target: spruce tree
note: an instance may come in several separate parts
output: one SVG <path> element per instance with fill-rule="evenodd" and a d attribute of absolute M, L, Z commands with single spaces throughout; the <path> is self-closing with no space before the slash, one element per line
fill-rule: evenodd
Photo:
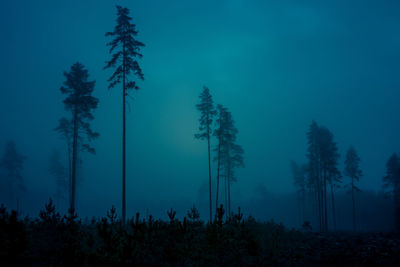
<path fill-rule="evenodd" d="M 132 19 L 129 15 L 129 9 L 117 5 L 117 24 L 112 32 L 106 32 L 106 36 L 115 37 L 112 41 L 106 44 L 110 47 L 109 53 L 114 53 L 109 61 L 106 62 L 105 69 L 110 68 L 116 69 L 108 80 L 109 84 L 108 88 L 111 89 L 122 82 L 122 164 L 122 221 L 125 222 L 126 216 L 126 102 L 127 104 L 126 98 L 131 90 L 139 90 L 139 86 L 135 80 L 135 77 L 140 80 L 145 80 L 137 59 L 142 58 L 140 51 L 144 44 L 136 39 L 138 32 L 136 29 L 136 25 L 131 22 Z"/>

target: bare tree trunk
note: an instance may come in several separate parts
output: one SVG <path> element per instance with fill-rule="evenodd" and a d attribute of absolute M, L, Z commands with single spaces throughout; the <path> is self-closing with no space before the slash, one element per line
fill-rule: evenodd
<path fill-rule="evenodd" d="M 228 182 L 228 205 L 229 215 L 229 219 L 231 216 L 231 201 L 230 186 L 230 182 L 231 184 L 230 177 L 230 173 L 227 178 L 228 178 L 227 184 Z"/>
<path fill-rule="evenodd" d="M 329 231 L 328 230 L 328 225 L 327 206 L 327 174 L 325 169 L 324 172 L 324 224 L 325 232 Z"/>
<path fill-rule="evenodd" d="M 77 161 L 77 157 L 78 127 L 78 119 L 77 112 L 75 109 L 74 113 L 73 130 L 73 144 L 72 151 L 73 149 L 72 161 L 72 165 L 71 186 L 71 198 L 70 207 L 72 214 L 75 210 L 75 206 L 76 190 L 76 175 Z"/>
<path fill-rule="evenodd" d="M 72 189 L 71 191 L 72 185 L 72 167 L 71 150 L 71 144 L 70 140 L 71 139 L 67 140 L 68 158 L 68 194 L 70 204 L 72 200 Z"/>
<path fill-rule="evenodd" d="M 394 198 L 395 216 L 395 226 L 397 231 L 400 231 L 400 190 L 399 185 L 395 185 L 394 188 Z"/>
<path fill-rule="evenodd" d="M 316 182 L 317 182 L 318 200 L 318 212 L 319 222 L 320 232 L 324 231 L 323 230 L 322 213 L 322 191 L 321 184 L 319 176 Z"/>
<path fill-rule="evenodd" d="M 212 202 L 211 179 L 211 170 L 210 147 L 210 130 L 208 125 L 207 129 L 207 133 L 208 149 L 208 156 L 209 174 L 209 205 L 210 211 L 209 209 L 210 215 L 210 223 L 212 223 Z M 207 120 L 208 122 L 208 117 Z"/>
<path fill-rule="evenodd" d="M 355 209 L 355 205 L 354 190 L 354 178 L 352 178 L 352 199 L 353 215 L 353 230 L 355 233 L 356 229 L 356 224 L 355 213 L 356 215 Z"/>
<path fill-rule="evenodd" d="M 334 231 L 338 230 L 337 229 L 336 224 L 336 216 L 335 207 L 334 194 L 333 183 L 331 183 L 331 193 L 332 209 L 332 215 L 333 219 Z"/>
<path fill-rule="evenodd" d="M 322 181 L 322 176 L 319 159 L 318 162 L 316 164 L 316 171 L 317 175 L 316 180 L 318 195 L 318 212 L 319 220 L 320 232 L 322 232 L 324 231 L 323 222 L 323 200 Z"/>
<path fill-rule="evenodd" d="M 219 140 L 218 149 L 218 153 L 217 170 L 217 179 L 216 196 L 216 211 L 218 208 L 219 192 L 220 173 L 220 150 L 221 144 L 219 143 L 221 143 Z"/>
<path fill-rule="evenodd" d="M 313 209 L 313 218 L 315 221 L 315 222 L 317 226 L 318 216 L 318 193 L 315 185 L 313 185 L 312 191 L 312 195 Z"/>
<path fill-rule="evenodd" d="M 302 223 L 305 221 L 305 216 L 306 218 L 305 214 L 306 214 L 305 210 L 306 206 L 305 204 L 306 200 L 306 193 L 304 187 L 302 190 L 302 198 L 301 202 L 302 210 L 302 220 L 301 224 Z"/>
<path fill-rule="evenodd" d="M 224 193 L 225 199 L 225 210 L 226 210 L 225 214 L 225 218 L 227 219 L 228 213 L 228 205 L 227 190 L 227 175 L 225 175 L 225 195 Z"/>
<path fill-rule="evenodd" d="M 298 212 L 298 214 L 299 218 L 298 216 L 299 222 L 300 227 L 302 223 L 302 217 L 301 213 L 302 214 L 301 202 L 301 198 L 299 195 L 297 201 L 298 209 L 299 214 Z"/>
<path fill-rule="evenodd" d="M 126 80 L 125 73 L 125 44 L 123 44 L 123 89 L 122 102 L 123 108 L 122 106 L 123 118 L 122 140 L 122 223 L 125 223 L 126 217 L 126 89 L 125 78 Z"/>

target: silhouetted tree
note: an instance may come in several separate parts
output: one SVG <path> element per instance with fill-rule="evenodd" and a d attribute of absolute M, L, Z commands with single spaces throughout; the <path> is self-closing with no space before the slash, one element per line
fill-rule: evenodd
<path fill-rule="evenodd" d="M 222 155 L 221 150 L 223 142 L 224 142 L 223 137 L 224 125 L 227 109 L 220 104 L 217 105 L 217 110 L 218 116 L 216 120 L 216 124 L 217 124 L 216 128 L 214 131 L 213 135 L 217 137 L 218 143 L 217 147 L 214 150 L 217 154 L 214 159 L 217 163 L 217 177 L 216 198 L 216 211 L 219 207 L 219 188 L 221 169 L 221 157 Z"/>
<path fill-rule="evenodd" d="M 345 162 L 345 167 L 344 174 L 350 178 L 351 178 L 350 188 L 350 192 L 352 196 L 352 207 L 353 227 L 353 231 L 356 231 L 356 217 L 355 196 L 355 192 L 359 192 L 360 190 L 355 184 L 356 181 L 359 181 L 359 178 L 363 175 L 361 170 L 359 166 L 360 160 L 359 156 L 358 156 L 356 151 L 353 146 L 350 146 L 350 147 L 347 152 Z"/>
<path fill-rule="evenodd" d="M 328 231 L 328 224 L 327 187 L 328 183 L 332 183 L 335 177 L 337 177 L 340 173 L 337 167 L 338 163 L 339 156 L 337 146 L 335 141 L 334 143 L 334 137 L 330 130 L 325 127 L 321 126 L 319 130 L 319 141 L 321 166 L 323 182 L 323 198 L 324 208 L 323 206 L 324 214 L 324 223 L 325 231 Z M 334 199 L 332 194 L 332 203 L 334 207 Z M 333 207 L 333 215 L 335 218 L 335 212 Z M 336 219 L 334 218 L 334 224 Z M 333 194 L 333 189 L 331 193 Z"/>
<path fill-rule="evenodd" d="M 70 188 L 68 176 L 66 169 L 62 163 L 60 158 L 60 154 L 58 150 L 54 149 L 50 157 L 49 162 L 49 173 L 53 175 L 55 175 L 54 176 L 56 180 L 56 195 L 58 202 L 59 207 L 60 205 L 60 201 L 64 199 L 65 199 L 65 192 L 69 192 L 68 188 Z"/>
<path fill-rule="evenodd" d="M 70 208 L 73 212 L 75 209 L 76 181 L 78 154 L 78 150 L 82 149 L 94 154 L 96 150 L 87 143 L 100 136 L 99 134 L 92 131 L 89 122 L 94 119 L 92 112 L 98 106 L 98 99 L 92 96 L 95 84 L 95 81 L 88 81 L 89 76 L 88 72 L 81 63 L 78 62 L 73 64 L 69 72 L 64 72 L 65 80 L 64 85 L 60 89 L 62 93 L 68 96 L 63 100 L 66 110 L 71 111 L 71 124 L 72 130 L 72 155 L 71 178 L 71 191 Z M 84 136 L 85 136 L 88 141 L 84 143 Z"/>
<path fill-rule="evenodd" d="M 227 109 L 220 105 L 217 105 L 218 115 L 217 121 L 218 127 L 215 131 L 214 135 L 217 136 L 218 141 L 218 145 L 216 149 L 217 153 L 216 159 L 218 163 L 217 178 L 217 183 L 219 183 L 219 176 L 222 169 L 225 180 L 225 200 L 228 212 L 227 216 L 230 216 L 231 210 L 230 184 L 236 180 L 235 173 L 235 169 L 238 167 L 244 167 L 243 157 L 244 151 L 240 145 L 236 144 L 236 138 L 238 131 L 234 124 L 234 121 L 231 114 Z"/>
<path fill-rule="evenodd" d="M 400 231 L 400 158 L 394 152 L 387 162 L 386 167 L 386 176 L 383 176 L 384 188 L 387 192 L 386 193 L 393 197 L 395 210 L 395 225 L 397 230 Z"/>
<path fill-rule="evenodd" d="M 22 155 L 17 151 L 15 141 L 9 140 L 6 144 L 4 153 L 2 158 L 0 161 L 0 166 L 6 170 L 6 183 L 8 187 L 9 193 L 12 199 L 14 196 L 14 188 L 15 186 L 21 190 L 25 192 L 25 187 L 23 179 L 21 172 L 23 170 L 23 166 L 24 162 L 27 158 L 26 156 Z"/>
<path fill-rule="evenodd" d="M 199 133 L 195 134 L 195 138 L 202 140 L 207 140 L 208 156 L 208 160 L 209 182 L 209 207 L 210 223 L 212 220 L 212 202 L 211 171 L 211 165 L 210 142 L 210 138 L 212 130 L 211 127 L 213 120 L 214 115 L 215 116 L 216 112 L 214 108 L 212 97 L 210 93 L 208 88 L 204 86 L 203 91 L 199 96 L 200 100 L 200 104 L 196 105 L 197 109 L 201 112 L 201 116 L 199 120 L 200 125 L 199 128 Z"/>
<path fill-rule="evenodd" d="M 314 199 L 314 203 L 316 204 L 316 208 L 320 231 L 324 230 L 323 229 L 322 216 L 322 198 L 321 191 L 322 193 L 320 162 L 319 143 L 319 136 L 318 134 L 319 128 L 318 124 L 313 120 L 307 133 L 308 149 L 307 147 L 308 169 L 308 187 L 309 187 Z"/>
<path fill-rule="evenodd" d="M 307 165 L 298 165 L 295 161 L 291 161 L 290 166 L 291 164 L 291 169 L 294 181 L 294 185 L 297 189 L 298 198 L 299 204 L 299 211 L 301 223 L 305 221 L 306 193 L 306 183 Z"/>
<path fill-rule="evenodd" d="M 122 128 L 122 220 L 125 224 L 126 214 L 126 102 L 127 104 L 126 97 L 131 89 L 138 90 L 140 86 L 133 80 L 134 76 L 143 81 L 144 77 L 137 59 L 143 57 L 139 50 L 145 45 L 136 39 L 137 33 L 135 24 L 131 23 L 132 18 L 129 15 L 129 9 L 117 5 L 117 24 L 115 27 L 113 32 L 108 32 L 104 35 L 114 37 L 112 41 L 107 44 L 110 48 L 110 53 L 114 53 L 110 61 L 106 62 L 105 69 L 114 67 L 115 71 L 108 80 L 109 84 L 108 88 L 110 89 L 114 87 L 122 81 L 122 119 L 123 123 Z"/>
<path fill-rule="evenodd" d="M 308 171 L 308 180 L 307 184 L 311 190 L 315 200 L 317 209 L 317 213 L 319 221 L 320 231 L 328 231 L 327 187 L 328 183 L 332 183 L 336 176 L 336 180 L 339 172 L 337 168 L 339 155 L 337 151 L 336 143 L 334 142 L 333 135 L 326 127 L 320 126 L 314 121 L 312 121 L 309 132 L 307 133 L 308 145 L 308 150 L 307 157 L 309 161 L 307 169 Z M 332 194 L 332 200 L 334 204 L 334 198 Z"/>

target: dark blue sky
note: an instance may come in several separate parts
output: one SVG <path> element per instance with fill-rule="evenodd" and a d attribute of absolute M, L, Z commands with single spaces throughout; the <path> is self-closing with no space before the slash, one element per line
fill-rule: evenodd
<path fill-rule="evenodd" d="M 190 1 L 184 0 L 100 1 L 6 0 L 0 2 L 0 125 L 0 147 L 9 139 L 14 139 L 21 151 L 29 157 L 24 173 L 27 188 L 34 194 L 46 198 L 54 192 L 55 182 L 48 173 L 48 158 L 54 148 L 64 151 L 66 146 L 52 130 L 65 113 L 59 88 L 64 80 L 63 73 L 76 61 L 82 62 L 96 81 L 95 96 L 101 100 L 92 127 L 102 135 L 93 143 L 97 150 L 97 156 L 83 155 L 82 181 L 78 190 L 80 208 L 87 210 L 98 202 L 108 206 L 120 203 L 121 127 L 121 88 L 108 90 L 106 81 L 111 72 L 102 69 L 109 56 L 104 33 L 113 29 L 116 16 L 115 3 L 129 7 L 139 32 L 138 39 L 145 43 L 141 65 L 146 79 L 130 104 L 131 111 L 128 115 L 128 206 L 142 210 L 153 205 L 163 205 L 168 209 L 176 200 L 191 204 L 202 199 L 206 189 L 207 169 L 206 144 L 194 139 L 199 115 L 195 108 L 203 84 L 209 87 L 216 103 L 224 104 L 231 110 L 239 130 L 238 141 L 245 150 L 245 169 L 238 171 L 238 182 L 233 185 L 233 195 L 236 200 L 253 198 L 257 185 L 263 184 L 270 192 L 293 192 L 289 161 L 305 162 L 306 146 L 306 132 L 312 119 L 333 131 L 342 157 L 351 143 L 359 151 L 365 176 L 360 181 L 360 189 L 380 191 L 386 161 L 392 152 L 400 151 L 400 21 L 398 1 L 301 1 L 215 0 Z"/>

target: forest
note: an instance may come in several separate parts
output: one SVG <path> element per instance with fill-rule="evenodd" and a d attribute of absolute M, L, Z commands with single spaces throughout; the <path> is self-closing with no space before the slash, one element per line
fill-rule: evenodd
<path fill-rule="evenodd" d="M 158 1 L 135 4 L 102 3 L 92 12 L 88 11 L 89 3 L 54 4 L 40 3 L 24 13 L 17 15 L 18 7 L 10 2 L 3 6 L 12 14 L 3 16 L 15 45 L 4 46 L 5 61 L 1 66 L 0 122 L 2 126 L 0 156 L 0 266 L 370 266 L 397 266 L 400 262 L 400 164 L 398 111 L 398 66 L 379 52 L 379 44 L 365 42 L 360 49 L 359 39 L 370 40 L 365 28 L 376 23 L 372 10 L 375 5 L 362 9 L 362 23 L 352 23 L 353 12 L 310 3 L 313 8 L 298 8 L 294 2 L 286 6 L 233 0 L 227 4 L 191 4 L 178 1 L 168 4 Z M 271 74 L 259 67 L 267 54 L 257 34 L 261 24 L 274 22 L 256 11 L 267 7 L 280 12 L 276 31 L 284 32 L 283 36 L 272 30 L 267 43 L 285 40 L 271 52 Z M 398 5 L 375 4 L 381 8 L 376 11 L 389 26 L 400 22 L 392 12 L 400 9 Z M 335 34 L 352 35 L 338 26 L 339 13 L 349 20 L 360 36 L 342 42 Z M 373 28 L 383 41 L 394 47 L 392 56 L 400 59 L 399 42 Z M 333 35 L 325 36 L 312 18 L 325 24 Z M 200 26 L 202 16 L 218 22 L 215 26 Z M 242 45 L 251 47 L 245 53 L 236 47 L 234 41 L 239 35 Z M 44 7 L 57 13 L 44 16 L 45 23 L 35 24 L 44 13 Z M 70 14 L 77 15 L 76 28 L 67 26 Z M 313 9 L 330 15 L 333 22 L 327 23 Z M 223 20 L 234 23 L 234 14 L 244 15 L 240 22 L 227 26 Z M 320 53 L 305 46 L 312 43 L 317 47 L 328 45 Z M 48 65 L 43 69 L 33 66 L 39 57 Z M 375 66 L 362 57 L 366 52 L 374 54 L 368 60 L 377 62 Z M 89 45 L 93 35 L 105 42 Z M 220 51 L 208 43 L 222 42 Z M 336 54 L 319 59 L 326 50 Z M 30 15 L 33 23 L 23 31 Z M 285 16 L 298 19 L 285 24 Z M 297 41 L 284 44 L 289 35 Z M 256 87 L 239 90 L 245 83 Z M 56 20 L 54 30 L 47 16 Z M 30 51 L 18 53 L 20 45 Z M 147 17 L 161 15 L 155 22 Z M 343 83 L 350 87 L 335 89 Z M 155 40 L 165 41 L 163 48 Z M 274 52 L 283 57 L 274 60 Z M 59 37 L 64 29 L 67 38 Z M 242 57 L 234 55 L 240 50 Z"/>

